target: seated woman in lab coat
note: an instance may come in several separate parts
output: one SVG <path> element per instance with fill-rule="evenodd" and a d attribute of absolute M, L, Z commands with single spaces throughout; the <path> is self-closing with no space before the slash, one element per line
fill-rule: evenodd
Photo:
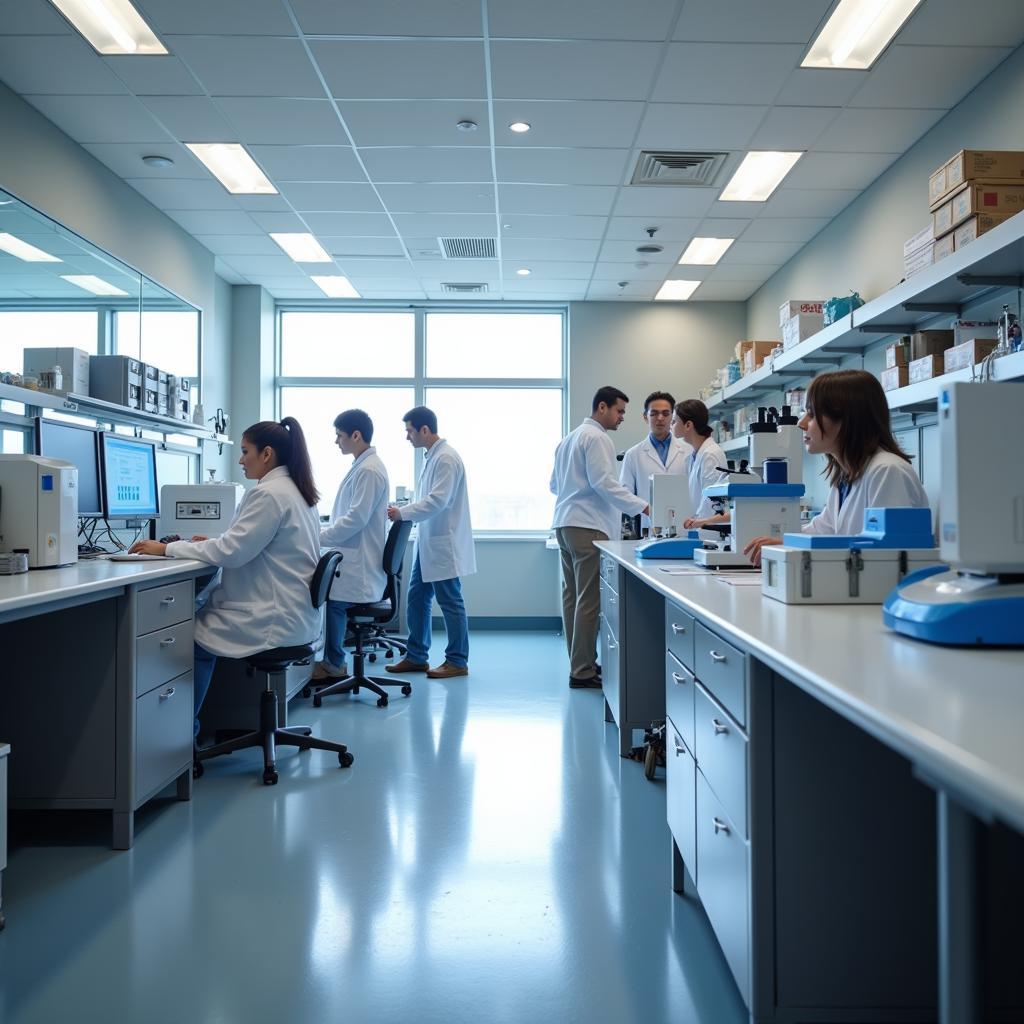
<path fill-rule="evenodd" d="M 798 425 L 804 432 L 805 449 L 810 454 L 823 454 L 828 458 L 824 472 L 831 485 L 825 508 L 801 529 L 806 534 L 852 535 L 863 531 L 864 509 L 872 507 L 928 507 L 928 499 L 918 476 L 892 434 L 886 397 L 878 379 L 863 370 L 844 370 L 820 374 L 811 381 L 806 394 L 806 410 Z M 779 538 L 757 537 L 743 549 L 756 567 L 761 564 L 761 549 L 765 544 L 782 544 Z"/>
<path fill-rule="evenodd" d="M 309 643 L 320 634 L 319 612 L 312 607 L 309 585 L 318 562 L 320 527 L 316 505 L 319 497 L 303 432 L 295 418 L 287 417 L 279 423 L 266 420 L 249 427 L 242 435 L 239 462 L 247 479 L 255 480 L 257 485 L 246 492 L 228 529 L 219 537 L 170 542 L 139 541 L 131 551 L 195 559 L 223 569 L 206 605 L 197 612 L 195 624 L 194 707 L 197 715 L 209 688 L 217 656 L 238 659 L 271 648 Z"/>

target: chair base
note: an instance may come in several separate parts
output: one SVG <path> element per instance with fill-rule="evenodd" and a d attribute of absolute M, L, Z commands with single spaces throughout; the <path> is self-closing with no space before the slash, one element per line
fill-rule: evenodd
<path fill-rule="evenodd" d="M 312 683 L 307 687 L 313 694 L 313 706 L 319 709 L 323 697 L 337 694 L 348 693 L 358 694 L 361 689 L 365 688 L 378 696 L 377 706 L 382 708 L 388 705 L 389 698 L 384 686 L 399 686 L 404 696 L 410 696 L 413 687 L 406 681 L 365 675 L 364 661 L 367 656 L 365 650 L 357 639 L 357 646 L 353 658 L 353 673 L 342 679 L 322 686 Z"/>
<path fill-rule="evenodd" d="M 355 760 L 346 745 L 313 737 L 310 728 L 305 726 L 280 727 L 278 723 L 277 698 L 272 688 L 263 691 L 260 702 L 260 727 L 256 730 L 229 738 L 212 746 L 194 751 L 193 778 L 200 778 L 204 772 L 203 762 L 215 757 L 254 747 L 262 748 L 264 753 L 263 783 L 267 785 L 278 783 L 278 773 L 276 769 L 276 749 L 278 745 L 295 746 L 300 750 L 319 749 L 337 753 L 340 767 L 350 767 Z"/>

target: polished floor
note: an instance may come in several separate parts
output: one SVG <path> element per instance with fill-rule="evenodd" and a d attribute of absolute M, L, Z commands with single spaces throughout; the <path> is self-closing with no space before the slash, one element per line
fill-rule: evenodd
<path fill-rule="evenodd" d="M 378 710 L 367 696 L 327 699 L 319 712 L 299 701 L 289 717 L 350 745 L 357 763 L 343 771 L 332 754 L 282 754 L 280 785 L 267 789 L 259 782 L 259 755 L 252 751 L 211 762 L 190 803 L 155 800 L 139 818 L 134 850 L 111 852 L 103 815 L 16 816 L 4 889 L 8 926 L 0 936 L 0 1020 L 5 1024 L 120 1022 L 223 1024 L 299 1021 L 356 1024 L 533 1024 L 539 1022 L 731 1024 L 747 1017 L 701 910 L 671 892 L 663 779 L 647 783 L 638 764 L 619 759 L 613 727 L 604 725 L 599 691 L 569 691 L 563 640 L 548 633 L 474 633 L 469 679 L 416 683 L 412 697 Z"/>

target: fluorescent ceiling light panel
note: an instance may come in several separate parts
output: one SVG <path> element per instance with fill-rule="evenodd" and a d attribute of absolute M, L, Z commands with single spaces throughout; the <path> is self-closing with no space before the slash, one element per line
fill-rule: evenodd
<path fill-rule="evenodd" d="M 803 154 L 799 152 L 753 151 L 747 154 L 720 196 L 720 201 L 762 202 L 767 200 Z"/>
<path fill-rule="evenodd" d="M 281 249 L 296 262 L 303 263 L 315 263 L 332 262 L 332 258 L 323 248 L 314 236 L 309 233 L 270 233 L 270 236 Z"/>
<path fill-rule="evenodd" d="M 682 265 L 713 265 L 717 263 L 735 240 L 730 238 L 695 237 L 687 247 L 678 262 Z"/>
<path fill-rule="evenodd" d="M 329 297 L 336 298 L 361 298 L 358 293 L 347 277 L 339 275 L 332 276 L 311 276 L 311 280 Z"/>
<path fill-rule="evenodd" d="M 655 300 L 668 301 L 681 301 L 689 299 L 702 282 L 698 281 L 678 280 L 669 280 L 664 282 L 655 296 Z"/>
<path fill-rule="evenodd" d="M 921 0 L 841 0 L 800 65 L 804 68 L 840 68 L 864 70 L 870 68 L 921 2 Z"/>
<path fill-rule="evenodd" d="M 129 293 L 94 275 L 61 275 L 62 279 L 78 287 L 97 295 L 104 296 L 128 296 Z"/>
<path fill-rule="evenodd" d="M 99 53 L 107 55 L 164 55 L 168 52 L 129 0 L 51 0 L 52 4 L 63 14 Z"/>
<path fill-rule="evenodd" d="M 277 194 L 278 191 L 261 170 L 242 145 L 225 143 L 186 143 L 187 148 L 196 156 L 231 194 Z"/>
<path fill-rule="evenodd" d="M 0 249 L 26 262 L 62 262 L 59 258 L 25 242 L 15 236 L 5 232 L 0 232 Z"/>

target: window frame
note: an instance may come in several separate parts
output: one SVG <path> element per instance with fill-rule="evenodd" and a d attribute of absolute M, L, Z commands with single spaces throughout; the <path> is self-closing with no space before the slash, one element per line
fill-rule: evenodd
<path fill-rule="evenodd" d="M 518 390 L 526 388 L 559 390 L 561 398 L 559 438 L 566 433 L 568 420 L 569 336 L 569 306 L 564 303 L 527 303 L 515 304 L 387 303 L 307 302 L 295 301 L 275 303 L 274 403 L 276 416 L 280 418 L 282 389 L 288 387 L 355 387 L 362 388 L 413 387 L 416 405 L 425 404 L 425 393 L 429 388 Z M 561 354 L 562 376 L 553 378 L 426 377 L 427 319 L 431 313 L 466 314 L 518 314 L 557 313 L 561 315 Z M 294 312 L 347 312 L 370 313 L 397 311 L 412 312 L 414 316 L 414 377 L 336 377 L 282 376 L 284 314 Z M 491 530 L 474 528 L 474 538 L 483 540 L 508 539 L 546 539 L 550 531 L 548 527 L 529 530 Z M 423 465 L 423 453 L 418 449 L 415 454 L 415 473 L 418 480 Z"/>

